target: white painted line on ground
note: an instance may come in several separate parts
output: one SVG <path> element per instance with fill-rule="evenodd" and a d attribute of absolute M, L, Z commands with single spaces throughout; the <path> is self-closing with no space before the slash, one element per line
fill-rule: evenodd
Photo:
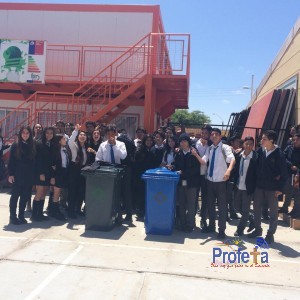
<path fill-rule="evenodd" d="M 210 252 L 192 251 L 188 250 L 174 249 L 167 248 L 151 247 L 140 246 L 126 245 L 122 245 L 110 243 L 85 242 L 81 241 L 79 242 L 67 240 L 49 239 L 34 239 L 34 241 L 48 242 L 59 243 L 75 243 L 81 245 L 96 245 L 104 247 L 126 248 L 131 249 L 149 250 L 153 251 L 170 252 L 174 252 L 187 254 L 206 255 L 212 255 L 212 253 Z M 270 262 L 288 263 L 295 264 L 300 264 L 300 261 L 295 259 L 296 260 L 286 260 L 274 259 L 270 259 Z M 4 238 L 15 239 L 22 239 L 18 237 L 10 237 L 0 236 L 0 239 L 6 239 Z M 28 238 L 21 238 L 24 239 L 30 239 Z"/>
<path fill-rule="evenodd" d="M 62 265 L 61 265 L 52 272 L 42 283 L 25 298 L 25 300 L 29 300 L 33 299 L 40 294 L 43 289 L 56 277 L 58 276 L 69 263 L 83 248 L 82 244 L 81 246 L 80 244 L 62 263 Z"/>

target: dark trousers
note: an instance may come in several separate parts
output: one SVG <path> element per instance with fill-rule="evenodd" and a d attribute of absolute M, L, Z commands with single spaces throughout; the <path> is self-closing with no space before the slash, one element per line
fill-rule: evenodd
<path fill-rule="evenodd" d="M 207 194 L 208 204 L 209 226 L 211 227 L 215 227 L 215 222 L 216 218 L 215 207 L 216 199 L 218 204 L 219 218 L 218 222 L 219 232 L 221 231 L 225 231 L 226 227 L 227 208 L 226 197 L 226 182 L 212 182 L 208 180 L 207 181 Z"/>
<path fill-rule="evenodd" d="M 206 220 L 208 212 L 208 208 L 207 191 L 207 181 L 205 177 L 205 175 L 200 175 L 200 181 L 201 199 L 201 207 L 200 216 L 202 220 Z"/>
<path fill-rule="evenodd" d="M 236 209 L 240 212 L 242 216 L 237 227 L 238 230 L 242 231 L 246 228 L 249 217 L 251 201 L 253 197 L 253 195 L 249 195 L 246 190 L 242 190 L 236 189 L 234 192 L 234 204 Z"/>
<path fill-rule="evenodd" d="M 197 189 L 197 187 L 178 186 L 177 190 L 178 194 L 179 210 L 179 214 L 180 224 L 183 226 L 195 227 L 195 200 Z"/>
<path fill-rule="evenodd" d="M 233 186 L 234 186 L 233 182 L 226 181 L 226 198 L 228 210 L 229 213 L 231 214 L 235 213 L 235 210 L 233 196 Z"/>
<path fill-rule="evenodd" d="M 77 164 L 72 163 L 70 167 L 69 187 L 68 198 L 68 213 L 72 213 L 79 212 L 83 203 L 83 201 L 85 197 L 85 178 L 80 174 L 81 172 L 81 167 L 76 165 Z"/>
<path fill-rule="evenodd" d="M 283 191 L 285 195 L 285 200 L 283 206 L 285 209 L 289 209 L 288 208 L 291 203 L 291 200 L 294 199 L 294 208 L 298 208 L 296 207 L 299 206 L 300 200 L 300 190 L 295 188 L 292 184 L 292 177 L 289 177 L 285 184 Z"/>
<path fill-rule="evenodd" d="M 261 219 L 262 207 L 266 204 L 270 211 L 270 216 L 269 233 L 273 234 L 276 232 L 278 221 L 278 201 L 275 197 L 275 191 L 268 191 L 260 188 L 256 188 L 254 194 L 254 225 L 256 230 L 261 230 Z"/>
<path fill-rule="evenodd" d="M 17 206 L 19 198 L 20 198 L 19 205 L 19 217 L 24 218 L 24 212 L 26 207 L 26 203 L 30 200 L 31 200 L 32 186 L 31 184 L 19 184 L 15 182 L 12 187 L 12 193 L 10 199 L 10 216 L 15 218 L 16 214 Z"/>
<path fill-rule="evenodd" d="M 132 215 L 132 207 L 133 191 L 133 171 L 131 166 L 126 166 L 125 171 L 124 177 L 122 183 L 121 192 L 122 194 L 123 204 L 125 207 L 125 211 L 128 216 Z"/>

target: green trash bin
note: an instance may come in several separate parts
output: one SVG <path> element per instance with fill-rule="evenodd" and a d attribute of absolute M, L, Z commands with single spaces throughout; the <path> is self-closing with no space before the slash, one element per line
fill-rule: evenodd
<path fill-rule="evenodd" d="M 121 187 L 124 170 L 121 166 L 103 166 L 99 165 L 96 169 L 85 168 L 82 170 L 82 174 L 86 179 L 85 208 L 86 220 L 85 229 L 104 231 L 108 231 L 112 229 L 120 212 L 120 203 Z"/>

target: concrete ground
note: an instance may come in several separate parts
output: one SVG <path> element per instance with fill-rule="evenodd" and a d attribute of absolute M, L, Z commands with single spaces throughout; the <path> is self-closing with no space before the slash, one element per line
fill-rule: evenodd
<path fill-rule="evenodd" d="M 267 250 L 269 258 L 269 267 L 255 267 L 250 264 L 237 267 L 211 266 L 214 247 L 219 247 L 224 251 L 232 251 L 229 246 L 221 246 L 215 234 L 201 234 L 199 227 L 191 234 L 176 231 L 170 236 L 146 235 L 143 223 L 135 221 L 131 227 L 125 226 L 118 227 L 109 232 L 86 231 L 83 218 L 76 222 L 64 223 L 55 220 L 39 223 L 30 223 L 18 226 L 8 225 L 9 195 L 1 192 L 0 199 L 0 299 L 146 299 L 283 299 L 300 299 L 300 232 L 289 228 L 281 220 L 275 236 L 276 242 Z M 227 228 L 228 241 L 232 240 L 237 222 L 233 221 Z M 253 250 L 256 241 L 243 237 L 248 253 Z M 263 223 L 264 234 L 268 225 Z"/>

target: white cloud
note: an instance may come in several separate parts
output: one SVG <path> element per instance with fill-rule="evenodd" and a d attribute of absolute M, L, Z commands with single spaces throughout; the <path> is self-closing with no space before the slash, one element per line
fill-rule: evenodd
<path fill-rule="evenodd" d="M 226 104 L 230 104 L 231 102 L 230 101 L 225 99 L 226 100 L 222 100 L 223 103 Z"/>
<path fill-rule="evenodd" d="M 245 91 L 239 89 L 237 90 L 233 90 L 231 93 L 235 95 L 244 95 L 245 93 Z"/>

